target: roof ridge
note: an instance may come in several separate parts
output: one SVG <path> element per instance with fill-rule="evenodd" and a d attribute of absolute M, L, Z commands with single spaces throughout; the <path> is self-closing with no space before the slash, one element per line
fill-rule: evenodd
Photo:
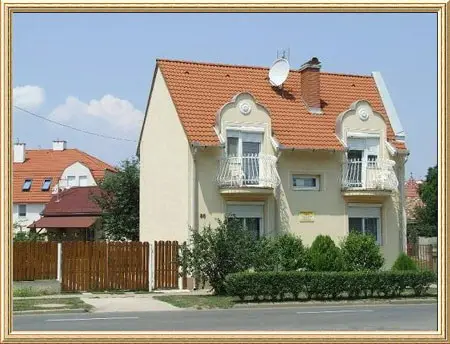
<path fill-rule="evenodd" d="M 85 156 L 95 164 L 106 165 L 108 169 L 111 168 L 114 170 L 116 169 L 111 165 L 90 154 L 80 150 L 78 148 L 74 148 L 74 150 L 75 150 L 81 154 Z"/>
<path fill-rule="evenodd" d="M 356 74 L 348 73 L 330 72 L 325 72 L 321 71 L 320 74 L 327 75 L 347 76 L 352 77 L 369 78 L 373 78 L 373 76 L 372 75 Z"/>
<path fill-rule="evenodd" d="M 223 63 L 209 62 L 195 61 L 191 61 L 172 59 L 156 59 L 157 62 L 168 62 L 173 63 L 192 64 L 209 66 L 222 67 L 242 68 L 257 69 L 265 69 L 269 70 L 270 68 L 271 67 L 259 66 L 252 66 L 248 65 L 232 64 Z"/>

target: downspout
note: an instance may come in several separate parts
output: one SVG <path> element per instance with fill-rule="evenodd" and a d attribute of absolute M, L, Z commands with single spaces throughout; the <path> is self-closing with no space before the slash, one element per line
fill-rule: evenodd
<path fill-rule="evenodd" d="M 191 181 L 191 188 L 192 192 L 191 199 L 191 212 L 192 224 L 193 230 L 198 230 L 199 226 L 198 199 L 198 178 L 196 164 L 196 157 L 199 147 L 201 147 L 198 142 L 194 142 L 191 144 L 192 150 L 192 163 L 191 172 L 192 176 Z"/>
<path fill-rule="evenodd" d="M 402 164 L 400 167 L 401 171 L 399 185 L 400 183 L 400 212 L 401 210 L 400 219 L 400 251 L 406 253 L 407 251 L 407 223 L 405 207 L 405 196 L 404 192 L 405 176 L 405 166 L 407 161 L 409 157 L 409 153 L 402 157 L 401 158 Z"/>

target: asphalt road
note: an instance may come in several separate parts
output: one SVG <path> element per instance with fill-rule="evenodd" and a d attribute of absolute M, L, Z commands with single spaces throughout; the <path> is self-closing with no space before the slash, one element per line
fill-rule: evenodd
<path fill-rule="evenodd" d="M 390 330 L 408 330 L 437 331 L 437 304 L 411 304 L 407 305 L 321 306 L 312 306 L 240 309 L 218 310 L 198 310 L 106 313 L 54 314 L 17 315 L 13 317 L 13 331 L 20 331 L 241 331 L 268 331 L 349 330 L 357 331 Z"/>

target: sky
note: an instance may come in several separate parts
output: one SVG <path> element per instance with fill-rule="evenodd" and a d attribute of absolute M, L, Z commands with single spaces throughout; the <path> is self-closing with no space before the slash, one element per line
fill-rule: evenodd
<path fill-rule="evenodd" d="M 415 178 L 425 178 L 428 167 L 437 164 L 437 16 L 431 13 L 379 13 L 375 14 L 357 13 L 215 13 L 114 13 L 15 13 L 13 20 L 13 104 L 45 118 L 83 130 L 122 139 L 116 140 L 91 135 L 60 126 L 16 109 L 13 113 L 13 139 L 26 143 L 27 148 L 50 148 L 54 139 L 65 139 L 69 148 L 78 148 L 115 166 L 125 159 L 134 157 L 157 58 L 164 58 L 270 67 L 280 49 L 289 49 L 290 68 L 295 69 L 315 55 L 322 63 L 322 71 L 368 75 L 373 71 L 381 72 L 405 131 L 407 144 L 411 153 L 406 166 L 407 177 L 412 173 Z"/>

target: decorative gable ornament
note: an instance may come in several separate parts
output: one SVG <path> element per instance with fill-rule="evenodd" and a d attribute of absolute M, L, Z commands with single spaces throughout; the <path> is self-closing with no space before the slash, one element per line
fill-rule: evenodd
<path fill-rule="evenodd" d="M 251 105 L 247 102 L 241 102 L 239 105 L 240 112 L 244 115 L 249 115 L 252 109 Z"/>
<path fill-rule="evenodd" d="M 358 110 L 358 114 L 361 120 L 364 121 L 368 120 L 369 116 L 369 113 L 365 107 L 360 107 Z"/>

